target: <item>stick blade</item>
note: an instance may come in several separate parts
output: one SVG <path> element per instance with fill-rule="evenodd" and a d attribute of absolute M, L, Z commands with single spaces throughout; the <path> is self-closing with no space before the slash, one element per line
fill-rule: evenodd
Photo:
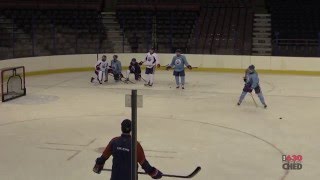
<path fill-rule="evenodd" d="M 186 177 L 188 178 L 192 178 L 196 175 L 201 171 L 201 167 L 199 165 L 191 174 Z"/>

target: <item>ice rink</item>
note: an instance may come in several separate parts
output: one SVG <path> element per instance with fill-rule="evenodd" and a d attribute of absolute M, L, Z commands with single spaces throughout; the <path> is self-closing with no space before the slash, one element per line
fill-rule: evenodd
<path fill-rule="evenodd" d="M 92 172 L 95 159 L 99 156 L 101 151 L 113 137 L 120 135 L 120 124 L 123 119 L 132 117 L 130 108 L 125 108 L 124 99 L 131 89 L 138 89 L 138 94 L 143 95 L 144 107 L 138 110 L 138 139 L 144 148 L 149 162 L 163 172 L 173 174 L 188 174 L 197 166 L 202 166 L 202 171 L 192 179 L 199 180 L 315 180 L 320 178 L 319 164 L 320 110 L 320 77 L 284 75 L 272 75 L 260 74 L 260 83 L 269 109 L 264 109 L 255 95 L 255 98 L 260 107 L 255 106 L 249 95 L 240 107 L 235 106 L 243 87 L 242 74 L 187 72 L 185 90 L 176 90 L 172 72 L 162 71 L 155 74 L 155 84 L 153 88 L 144 87 L 142 82 L 134 84 L 115 83 L 109 76 L 109 83 L 102 85 L 95 85 L 88 82 L 93 72 L 85 72 L 34 76 L 26 77 L 27 96 L 5 103 L 0 103 L 0 180 L 110 180 L 110 173 L 104 172 L 99 175 Z M 282 169 L 282 154 L 303 155 L 303 169 L 286 171 Z M 110 168 L 112 162 L 110 158 L 104 167 Z M 139 176 L 140 180 L 152 179 L 147 176 Z"/>

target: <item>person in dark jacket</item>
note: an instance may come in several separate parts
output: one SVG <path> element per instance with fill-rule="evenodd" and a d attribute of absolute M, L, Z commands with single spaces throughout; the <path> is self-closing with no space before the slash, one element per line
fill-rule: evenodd
<path fill-rule="evenodd" d="M 129 67 L 126 74 L 126 81 L 129 81 L 129 76 L 130 74 L 134 74 L 135 78 L 135 80 L 139 81 L 141 78 L 141 70 L 140 66 L 137 62 L 135 58 L 132 58 L 131 62 L 130 63 Z"/>
<path fill-rule="evenodd" d="M 106 161 L 112 154 L 113 160 L 111 180 L 131 180 L 131 120 L 125 119 L 121 124 L 122 135 L 120 137 L 116 137 L 111 140 L 105 149 L 101 156 L 96 159 L 96 163 L 93 169 L 94 173 L 100 174 L 103 168 Z M 146 173 L 150 175 L 154 179 L 158 179 L 162 178 L 162 172 L 155 168 L 150 165 L 145 156 L 144 151 L 142 147 L 138 141 L 137 144 L 137 162 L 139 163 Z"/>

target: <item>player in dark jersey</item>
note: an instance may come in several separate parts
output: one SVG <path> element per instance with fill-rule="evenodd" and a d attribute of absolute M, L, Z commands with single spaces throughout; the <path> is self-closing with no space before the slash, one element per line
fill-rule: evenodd
<path fill-rule="evenodd" d="M 119 137 L 113 138 L 109 143 L 100 157 L 96 159 L 96 163 L 93 169 L 94 173 L 100 174 L 102 170 L 106 160 L 112 155 L 113 156 L 113 160 L 111 180 L 131 180 L 131 120 L 125 119 L 121 124 L 122 135 Z M 138 141 L 137 146 L 137 160 L 146 173 L 150 175 L 154 179 L 160 179 L 163 173 L 154 167 L 152 167 L 146 159 L 143 148 Z"/>
<path fill-rule="evenodd" d="M 130 63 L 129 67 L 126 73 L 126 81 L 129 81 L 129 76 L 130 74 L 134 74 L 136 82 L 137 80 L 138 82 L 141 78 L 141 70 L 140 66 L 137 62 L 135 58 L 132 58 L 131 62 Z"/>

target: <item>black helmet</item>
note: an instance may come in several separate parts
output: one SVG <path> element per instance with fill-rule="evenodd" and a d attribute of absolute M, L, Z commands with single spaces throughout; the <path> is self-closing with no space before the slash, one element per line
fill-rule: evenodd
<path fill-rule="evenodd" d="M 248 68 L 248 69 L 253 70 L 255 70 L 255 66 L 254 65 L 250 65 Z"/>
<path fill-rule="evenodd" d="M 121 126 L 122 133 L 130 133 L 131 131 L 131 120 L 127 119 L 126 119 L 122 121 Z"/>

